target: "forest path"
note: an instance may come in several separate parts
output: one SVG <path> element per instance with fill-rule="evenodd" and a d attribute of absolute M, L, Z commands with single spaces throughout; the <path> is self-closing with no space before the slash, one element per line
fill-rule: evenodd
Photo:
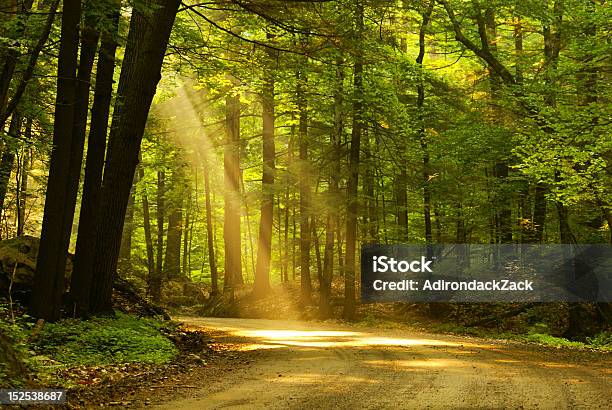
<path fill-rule="evenodd" d="M 215 342 L 231 350 L 241 351 L 249 364 L 214 380 L 204 380 L 200 388 L 191 392 L 191 398 L 166 402 L 160 409 L 254 408 L 373 408 L 552 408 L 607 408 L 612 402 L 612 356 L 598 353 L 548 349 L 514 343 L 498 343 L 481 339 L 311 322 L 252 319 L 202 318 L 183 317 L 178 319 L 191 326 L 204 328 L 215 335 Z"/>

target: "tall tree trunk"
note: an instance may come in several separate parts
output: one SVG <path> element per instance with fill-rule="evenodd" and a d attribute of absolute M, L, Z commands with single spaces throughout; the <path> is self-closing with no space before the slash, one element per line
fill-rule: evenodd
<path fill-rule="evenodd" d="M 330 174 L 329 193 L 332 203 L 328 205 L 326 224 L 326 235 L 324 253 L 323 271 L 320 289 L 320 296 L 319 313 L 322 318 L 327 318 L 332 315 L 331 300 L 331 286 L 333 277 L 334 235 L 336 230 L 339 226 L 338 219 L 338 214 L 336 201 L 339 201 L 339 186 L 340 164 L 342 156 L 342 137 L 344 130 L 343 102 L 344 84 L 344 77 L 343 58 L 339 57 L 336 62 L 336 86 L 334 92 L 334 102 L 333 125 L 330 144 L 332 148 L 332 159 L 329 171 Z"/>
<path fill-rule="evenodd" d="M 366 206 L 367 218 L 366 224 L 367 228 L 367 242 L 374 243 L 378 242 L 378 212 L 376 204 L 375 180 L 375 171 L 376 167 L 374 161 L 371 150 L 371 143 L 369 134 L 366 134 L 364 143 L 365 159 L 365 169 L 363 186 L 367 207 Z"/>
<path fill-rule="evenodd" d="M 40 246 L 37 258 L 37 265 L 30 307 L 31 314 L 35 317 L 49 321 L 59 320 L 63 293 L 65 285 L 65 272 L 69 240 L 66 236 L 66 228 L 73 220 L 67 221 L 65 200 L 69 195 L 70 160 L 74 118 L 74 107 L 76 103 L 76 76 L 79 32 L 78 28 L 81 14 L 81 0 L 64 0 L 63 4 L 60 46 L 58 59 L 57 92 L 55 108 L 53 141 L 42 228 Z"/>
<path fill-rule="evenodd" d="M 427 250 L 427 259 L 433 258 L 433 249 L 432 245 L 433 241 L 432 232 L 431 209 L 431 202 L 430 167 L 430 159 L 428 142 L 426 137 L 425 128 L 425 114 L 424 110 L 425 96 L 425 88 L 423 80 L 423 61 L 425 54 L 425 35 L 431 16 L 435 2 L 431 1 L 428 7 L 422 16 L 422 21 L 419 32 L 419 52 L 416 61 L 421 71 L 419 73 L 419 81 L 417 87 L 417 105 L 419 124 L 418 135 L 422 151 L 422 155 L 423 169 L 422 173 L 423 177 L 423 203 L 425 235 Z"/>
<path fill-rule="evenodd" d="M 407 184 L 406 158 L 402 147 L 402 151 L 399 156 L 400 168 L 399 173 L 395 178 L 395 191 L 397 214 L 397 222 L 399 230 L 400 230 L 398 239 L 403 242 L 408 242 L 409 238 L 408 221 L 408 207 Z"/>
<path fill-rule="evenodd" d="M 122 78 L 127 82 L 123 88 L 120 81 L 117 103 L 122 106 L 118 116 L 114 115 L 110 135 L 100 202 L 100 219 L 105 224 L 100 224 L 96 244 L 96 261 L 94 265 L 94 286 L 92 290 L 92 308 L 94 312 L 107 312 L 112 309 L 111 302 L 112 286 L 117 264 L 118 248 L 131 186 L 138 159 L 141 141 L 149 111 L 158 82 L 161 77 L 161 67 L 180 0 L 153 0 L 152 5 L 152 13 L 147 14 L 147 24 L 133 28 L 144 32 L 140 48 L 137 44 L 131 51 L 129 40 L 125 52 L 127 60 L 129 54 L 138 51 L 133 60 L 135 64 L 122 65 Z M 136 8 L 133 12 L 140 13 Z"/>
<path fill-rule="evenodd" d="M 565 244 L 575 244 L 577 243 L 576 239 L 571 231 L 569 223 L 569 217 L 567 208 L 564 204 L 559 201 L 556 201 L 556 205 L 559 222 L 559 233 L 560 243 Z"/>
<path fill-rule="evenodd" d="M 10 140 L 4 144 L 4 148 L 0 162 L 0 216 L 4 208 L 4 204 L 9 183 L 11 173 L 13 169 L 16 149 L 16 145 L 14 141 Z M 17 112 L 15 112 L 11 119 L 11 122 L 9 128 L 9 135 L 12 138 L 18 138 L 21 132 L 22 116 Z"/>
<path fill-rule="evenodd" d="M 510 204 L 511 198 L 508 191 L 509 187 L 508 184 L 509 168 L 506 162 L 498 162 L 495 166 L 495 176 L 498 180 L 497 185 L 499 193 L 496 196 L 496 206 L 498 210 L 496 215 L 499 240 L 499 243 L 512 243 L 513 238 L 512 233 L 512 213 Z"/>
<path fill-rule="evenodd" d="M 93 28 L 96 18 L 88 8 L 93 0 L 87 0 L 85 4 L 85 25 L 81 31 L 81 42 L 80 57 L 77 75 L 72 130 L 72 140 L 70 144 L 70 159 L 66 192 L 64 200 L 64 225 L 66 241 L 70 243 L 77 198 L 82 166 L 86 129 L 89 107 L 89 97 L 91 81 L 91 75 L 99 38 L 99 32 Z"/>
<path fill-rule="evenodd" d="M 270 268 L 273 216 L 275 160 L 275 112 L 274 70 L 271 63 L 265 70 L 262 96 L 263 144 L 263 153 L 262 193 L 256 269 L 254 280 L 254 294 L 258 297 L 266 296 L 270 287 Z"/>
<path fill-rule="evenodd" d="M 188 262 L 189 258 L 190 250 L 189 241 L 192 206 L 191 201 L 191 187 L 188 187 L 186 194 L 185 219 L 184 217 L 185 222 L 183 232 L 183 240 L 182 267 L 181 269 L 183 278 L 190 278 L 190 270 Z"/>
<path fill-rule="evenodd" d="M 132 236 L 135 229 L 134 218 L 136 189 L 139 179 L 139 174 L 135 172 L 134 182 L 132 186 L 127 206 L 124 226 L 121 239 L 118 264 L 121 271 L 130 270 L 131 260 Z"/>
<path fill-rule="evenodd" d="M 147 292 L 150 296 L 152 293 L 152 280 L 155 273 L 155 264 L 153 243 L 151 227 L 150 210 L 149 202 L 145 184 L 143 182 L 142 193 L 142 198 L 143 220 L 145 238 L 145 242 L 147 257 L 147 267 L 148 271 L 147 282 Z M 144 169 L 140 160 L 138 167 L 139 180 L 144 181 Z"/>
<path fill-rule="evenodd" d="M 313 215 L 311 218 L 310 228 L 311 227 L 312 240 L 313 246 L 315 250 L 315 254 L 317 269 L 317 277 L 320 289 L 323 279 L 323 267 L 320 249 L 319 236 L 318 234 L 317 221 L 316 217 Z"/>
<path fill-rule="evenodd" d="M 435 229 L 436 227 L 436 243 L 440 244 L 441 242 L 442 244 L 442 222 L 441 220 L 442 216 L 440 211 L 440 207 L 434 203 Z"/>
<path fill-rule="evenodd" d="M 284 222 L 284 247 L 283 251 L 284 255 L 282 262 L 283 267 L 282 271 L 284 283 L 289 281 L 289 219 L 290 210 L 289 197 L 290 199 L 289 190 L 289 186 L 287 186 L 285 193 L 285 199 Z"/>
<path fill-rule="evenodd" d="M 557 104 L 556 97 L 557 92 L 555 79 L 556 75 L 561 47 L 561 31 L 563 1 L 555 1 L 553 5 L 553 10 L 554 18 L 548 23 L 543 26 L 544 46 L 544 75 L 546 87 L 546 91 L 544 95 L 544 102 L 550 108 L 555 109 Z M 557 200 L 556 204 L 559 226 L 559 235 L 561 243 L 576 243 L 570 230 L 567 206 L 561 202 Z M 559 183 L 559 172 L 555 170 L 555 178 Z M 549 127 L 547 131 L 553 134 L 554 130 Z"/>
<path fill-rule="evenodd" d="M 159 302 L 161 298 L 161 292 L 163 273 L 164 226 L 165 214 L 165 171 L 158 171 L 157 176 L 156 210 L 157 228 L 156 255 L 156 262 L 155 275 L 152 281 L 152 297 L 154 301 Z"/>
<path fill-rule="evenodd" d="M 522 185 L 518 193 L 519 198 L 518 205 L 518 212 L 519 218 L 518 227 L 520 231 L 520 243 L 531 243 L 535 232 L 532 225 L 533 217 L 531 211 L 529 191 L 529 183 L 526 181 L 521 181 Z"/>
<path fill-rule="evenodd" d="M 113 4 L 114 8 L 108 9 L 108 16 L 112 26 L 101 34 L 102 39 L 99 51 L 96 72 L 96 83 L 92 108 L 86 160 L 76 245 L 75 258 L 70 288 L 72 308 L 76 315 L 83 317 L 88 313 L 95 249 L 99 203 L 99 199 L 106 146 L 106 139 L 110 109 L 113 91 L 113 78 L 115 67 L 115 56 L 117 45 L 115 38 L 118 27 L 120 0 L 116 0 Z"/>
<path fill-rule="evenodd" d="M 17 237 L 23 236 L 24 232 L 26 213 L 29 172 L 31 159 L 31 148 L 29 145 L 25 145 L 23 149 L 23 155 L 21 169 L 21 174 L 19 180 L 17 207 Z M 32 120 L 28 119 L 25 127 L 24 136 L 27 141 L 31 140 Z"/>
<path fill-rule="evenodd" d="M 163 268 L 164 277 L 169 280 L 176 279 L 180 276 L 180 260 L 181 242 L 183 225 L 183 199 L 185 188 L 185 178 L 183 164 L 177 163 L 171 179 L 171 189 L 170 194 L 166 198 L 169 217 L 168 222 L 166 246 Z"/>
<path fill-rule="evenodd" d="M 494 167 L 494 175 L 497 179 L 496 185 L 497 189 L 494 207 L 496 210 L 495 218 L 498 238 L 498 243 L 512 243 L 512 218 L 510 189 L 508 180 L 509 172 L 509 168 L 506 160 L 499 160 Z M 487 44 L 487 46 L 493 55 L 497 55 L 497 30 L 495 18 L 495 12 L 493 8 L 488 8 L 485 10 L 484 21 L 485 32 L 480 32 L 482 42 Z M 491 99 L 494 101 L 500 98 L 501 85 L 502 83 L 499 76 L 491 67 L 489 70 L 489 78 L 491 94 Z M 479 11 L 479 23 L 482 27 L 482 20 Z M 497 112 L 493 112 L 494 117 L 498 116 Z"/>
<path fill-rule="evenodd" d="M 248 204 L 248 200 L 245 189 L 243 175 L 241 171 L 239 179 L 240 179 L 241 196 L 244 200 L 245 215 L 247 230 L 246 234 L 248 242 L 248 245 L 251 263 L 251 268 L 254 276 L 255 268 L 255 264 L 254 247 L 253 238 L 251 230 L 250 213 Z M 236 285 L 244 285 L 243 274 L 238 275 Z M 244 261 L 245 259 L 245 266 L 246 268 L 247 264 L 248 255 L 245 254 Z M 248 277 L 247 269 L 245 268 L 245 275 Z"/>
<path fill-rule="evenodd" d="M 455 202 L 456 233 L 455 242 L 457 244 L 467 244 L 467 234 L 464 214 L 463 209 L 461 202 Z M 458 269 L 461 270 L 469 266 L 469 260 L 468 249 L 464 247 L 460 247 L 460 256 Z"/>
<path fill-rule="evenodd" d="M 218 283 L 218 275 L 214 243 L 212 214 L 212 210 L 210 194 L 209 162 L 205 162 L 204 167 L 204 183 L 205 197 L 206 219 L 208 254 L 211 276 L 211 296 L 215 297 L 219 294 Z"/>
<path fill-rule="evenodd" d="M 182 232 L 182 211 L 178 208 L 174 208 L 170 213 L 168 219 L 167 235 L 165 253 L 163 268 L 163 276 L 169 280 L 177 279 L 180 274 L 180 255 Z"/>
<path fill-rule="evenodd" d="M 241 247 L 240 188 L 240 180 L 241 176 L 240 165 L 240 97 L 232 89 L 226 98 L 226 128 L 224 150 L 224 224 L 223 228 L 224 234 L 224 292 L 232 298 L 237 277 L 242 277 Z"/>
<path fill-rule="evenodd" d="M 523 51 L 523 32 L 521 18 L 516 16 L 514 23 L 514 31 L 513 35 L 514 39 L 516 60 L 515 65 L 515 76 L 517 83 L 522 84 L 523 82 L 523 71 L 522 67 Z"/>
<path fill-rule="evenodd" d="M 348 203 L 346 221 L 346 251 L 344 271 L 345 275 L 345 296 L 343 317 L 348 320 L 353 320 L 355 316 L 356 305 L 355 284 L 356 256 L 357 228 L 358 194 L 360 151 L 360 142 L 363 123 L 363 51 L 358 49 L 355 57 L 353 82 L 354 90 L 354 97 L 352 110 L 353 118 L 349 159 L 349 176 L 347 188 Z M 361 42 L 364 28 L 364 10 L 363 3 L 359 0 L 356 4 L 355 10 L 356 42 Z"/>
<path fill-rule="evenodd" d="M 312 289 L 310 269 L 310 255 L 311 241 L 310 212 L 311 202 L 310 171 L 311 166 L 308 159 L 308 121 L 307 102 L 304 88 L 307 82 L 307 79 L 304 73 L 299 71 L 297 78 L 297 103 L 299 114 L 299 157 L 300 161 L 299 176 L 300 202 L 300 270 L 301 304 L 307 304 L 310 302 Z"/>
<path fill-rule="evenodd" d="M 534 226 L 535 236 L 534 239 L 536 243 L 543 243 L 543 236 L 546 219 L 546 212 L 547 214 L 546 206 L 547 204 L 545 195 L 546 193 L 546 188 L 543 183 L 539 183 L 535 185 L 534 200 L 533 223 Z"/>
<path fill-rule="evenodd" d="M 284 236 L 283 227 L 283 215 L 284 215 L 282 206 L 281 195 L 277 195 L 277 212 L 278 234 L 279 262 L 280 276 L 281 283 L 285 282 L 285 275 L 286 273 L 284 269 L 285 268 L 284 251 L 284 244 L 283 240 Z"/>

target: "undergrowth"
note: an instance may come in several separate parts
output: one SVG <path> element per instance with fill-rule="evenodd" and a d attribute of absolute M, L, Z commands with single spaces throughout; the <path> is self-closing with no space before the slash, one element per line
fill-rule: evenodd
<path fill-rule="evenodd" d="M 121 313 L 117 313 L 115 317 L 99 317 L 84 321 L 73 319 L 68 319 L 46 325 L 36 340 L 34 349 L 39 353 L 67 365 L 93 365 L 135 362 L 160 364 L 169 362 L 176 356 L 177 350 L 173 343 L 162 334 L 164 324 L 153 319 L 139 318 Z"/>
<path fill-rule="evenodd" d="M 0 360 L 0 386 L 23 387 L 36 381 L 55 384 L 63 384 L 55 376 L 58 370 L 79 366 L 99 366 L 131 363 L 154 364 L 163 364 L 171 362 L 178 353 L 178 348 L 164 335 L 171 331 L 170 324 L 153 319 L 136 317 L 121 313 L 111 317 L 98 317 L 87 320 L 67 319 L 54 323 L 46 323 L 39 333 L 33 337 L 34 320 L 21 312 L 14 317 L 14 323 L 6 307 L 0 306 L 0 335 L 8 341 L 13 358 L 17 357 L 27 370 L 23 375 L 11 374 L 9 367 L 4 360 Z"/>
<path fill-rule="evenodd" d="M 592 349 L 612 351 L 612 332 L 602 332 L 592 337 L 586 338 L 586 342 L 574 341 L 561 337 L 554 336 L 548 333 L 547 325 L 539 323 L 534 324 L 527 333 L 502 332 L 498 330 L 475 327 L 468 327 L 460 325 L 447 323 L 435 326 L 434 330 L 441 332 L 475 336 L 479 337 L 501 339 L 514 340 L 535 343 L 551 347 L 585 349 Z"/>

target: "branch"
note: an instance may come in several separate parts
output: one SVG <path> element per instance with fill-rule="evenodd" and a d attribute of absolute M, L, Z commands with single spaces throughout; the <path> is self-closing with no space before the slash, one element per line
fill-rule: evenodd
<path fill-rule="evenodd" d="M 492 70 L 498 74 L 507 85 L 516 85 L 517 81 L 504 65 L 490 52 L 488 45 L 483 44 L 482 48 L 480 48 L 464 35 L 454 13 L 452 6 L 445 0 L 438 0 L 440 4 L 442 4 L 446 11 L 452 24 L 455 35 L 455 39 L 461 43 L 475 54 L 486 62 Z"/>
<path fill-rule="evenodd" d="M 259 11 L 239 0 L 229 0 L 234 4 L 246 10 L 283 29 L 284 30 L 294 34 L 312 35 L 313 36 L 328 38 L 332 38 L 333 36 L 323 34 L 315 32 L 308 30 L 303 30 L 299 28 L 286 24 L 279 20 L 271 16 Z"/>
<path fill-rule="evenodd" d="M 191 11 L 197 15 L 216 28 L 224 32 L 241 40 L 249 43 L 258 45 L 265 48 L 282 52 L 290 53 L 295 54 L 302 55 L 304 54 L 293 50 L 276 47 L 259 41 L 246 38 L 236 33 L 231 30 L 221 26 L 207 17 L 202 13 L 194 8 L 197 6 L 191 6 L 181 2 L 183 9 Z"/>
<path fill-rule="evenodd" d="M 7 105 L 6 110 L 0 115 L 0 129 L 3 129 L 5 123 L 17 106 L 34 72 L 38 58 L 49 36 L 60 0 L 55 0 L 51 5 L 45 25 L 37 43 L 33 50 L 22 78 L 13 96 Z"/>

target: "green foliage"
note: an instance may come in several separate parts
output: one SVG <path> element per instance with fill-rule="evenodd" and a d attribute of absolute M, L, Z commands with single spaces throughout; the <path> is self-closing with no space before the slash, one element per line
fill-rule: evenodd
<path fill-rule="evenodd" d="M 471 327 L 453 323 L 442 323 L 434 326 L 434 330 L 444 333 L 467 335 L 485 338 L 514 340 L 530 342 L 552 347 L 563 348 L 589 349 L 612 350 L 612 332 L 603 332 L 591 338 L 587 338 L 586 342 L 574 341 L 561 337 L 554 336 L 550 334 L 549 326 L 544 323 L 536 323 L 530 327 L 527 334 L 516 332 L 504 332 L 497 329 L 489 329 L 477 327 Z"/>
<path fill-rule="evenodd" d="M 609 332 L 602 332 L 591 338 L 586 338 L 589 345 L 607 350 L 612 350 L 612 332 L 608 331 Z"/>
<path fill-rule="evenodd" d="M 549 346 L 558 347 L 583 348 L 589 347 L 588 345 L 582 342 L 575 341 L 571 341 L 567 339 L 553 336 L 547 334 L 537 333 L 532 333 L 524 337 L 525 341 L 533 342 Z"/>
<path fill-rule="evenodd" d="M 28 316 L 20 315 L 15 316 L 14 324 L 9 309 L 6 305 L 0 305 L 0 337 L 2 337 L 4 342 L 8 342 L 10 348 L 8 349 L 0 343 L 0 348 L 7 349 L 0 353 L 0 386 L 22 387 L 25 383 L 24 375 L 11 374 L 10 363 L 7 361 L 14 359 L 24 364 L 27 370 L 33 370 L 36 364 L 32 357 L 32 353 L 29 349 L 27 343 L 28 331 L 31 326 Z"/>
<path fill-rule="evenodd" d="M 36 342 L 36 351 L 64 364 L 75 365 L 109 364 L 130 362 L 153 363 L 158 364 L 168 362 L 177 354 L 177 350 L 171 341 L 161 334 L 164 325 L 152 319 L 139 318 L 119 313 L 115 318 L 101 317 L 85 321 L 69 319 L 46 325 Z"/>

